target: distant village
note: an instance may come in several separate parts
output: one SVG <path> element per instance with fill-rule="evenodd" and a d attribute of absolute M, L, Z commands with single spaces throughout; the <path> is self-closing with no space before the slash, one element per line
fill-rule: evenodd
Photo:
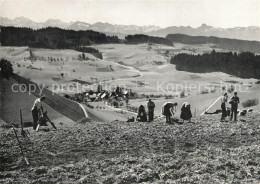
<path fill-rule="evenodd" d="M 103 90 L 101 85 L 98 85 L 96 90 L 89 90 L 81 93 L 77 93 L 73 95 L 69 96 L 71 95 L 65 94 L 64 97 L 65 97 L 78 102 L 95 102 L 102 101 L 107 102 L 108 105 L 113 106 L 117 108 L 123 105 L 123 102 L 124 100 L 127 105 L 129 101 L 129 99 L 135 98 L 137 95 L 137 93 L 133 92 L 132 93 L 132 89 L 127 89 L 123 87 L 116 87 L 114 91 Z"/>

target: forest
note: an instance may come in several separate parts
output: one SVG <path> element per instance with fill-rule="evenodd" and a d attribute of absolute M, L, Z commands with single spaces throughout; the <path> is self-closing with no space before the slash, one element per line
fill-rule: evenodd
<path fill-rule="evenodd" d="M 159 37 L 155 37 L 141 34 L 138 34 L 134 35 L 129 35 L 125 37 L 125 43 L 128 44 L 134 44 L 147 43 L 162 44 L 166 45 L 173 46 L 173 42 L 170 40 L 165 38 Z"/>
<path fill-rule="evenodd" d="M 35 30 L 28 28 L 5 27 L 1 27 L 0 40 L 2 46 L 27 46 L 37 48 L 61 49 L 74 49 L 77 47 L 84 45 L 84 46 L 89 45 L 95 44 L 114 43 L 118 43 L 121 41 L 115 36 L 106 36 L 105 34 L 89 30 L 85 31 L 80 31 L 66 30 L 58 28 L 49 27 Z"/>
<path fill-rule="evenodd" d="M 231 50 L 241 52 L 249 52 L 260 53 L 260 42 L 256 41 L 251 41 L 234 39 L 222 38 L 210 36 L 211 37 L 201 36 L 191 36 L 183 34 L 170 34 L 165 37 L 173 42 L 177 42 L 185 44 L 213 44 L 212 46 L 216 48 L 219 48 Z"/>
<path fill-rule="evenodd" d="M 239 77 L 244 78 L 255 78 L 260 79 L 260 56 L 249 52 L 236 53 L 228 52 L 227 53 L 221 52 L 217 52 L 216 53 L 214 49 L 211 53 L 205 53 L 201 55 L 192 55 L 183 53 L 175 55 L 171 59 L 171 64 L 175 64 L 177 70 L 193 72 L 197 73 L 216 72 L 222 72 Z"/>

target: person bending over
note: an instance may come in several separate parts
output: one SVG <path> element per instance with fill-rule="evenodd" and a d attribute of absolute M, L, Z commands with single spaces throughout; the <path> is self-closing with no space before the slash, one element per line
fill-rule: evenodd
<path fill-rule="evenodd" d="M 47 98 L 44 96 L 41 97 L 36 99 L 32 107 L 31 112 L 32 110 L 33 124 L 33 129 L 36 130 L 37 125 L 39 118 L 39 114 L 40 108 L 42 104 L 42 100 L 43 101 Z"/>

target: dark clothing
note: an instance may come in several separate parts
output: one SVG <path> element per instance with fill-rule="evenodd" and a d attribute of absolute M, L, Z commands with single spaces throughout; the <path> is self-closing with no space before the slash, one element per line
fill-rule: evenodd
<path fill-rule="evenodd" d="M 32 111 L 33 121 L 33 129 L 36 130 L 38 121 L 39 119 L 38 114 L 38 110 L 36 106 Z"/>
<path fill-rule="evenodd" d="M 168 103 L 162 108 L 164 108 L 163 111 L 163 115 L 167 116 L 171 116 L 173 114 L 171 112 L 173 105 L 169 103 Z"/>
<path fill-rule="evenodd" d="M 152 121 L 154 118 L 154 110 L 155 106 L 154 102 L 150 101 L 147 103 L 148 111 L 149 121 Z"/>
<path fill-rule="evenodd" d="M 181 109 L 181 113 L 180 118 L 184 120 L 190 120 L 192 116 L 191 109 L 190 111 L 190 106 L 189 105 L 185 106 L 187 105 L 183 105 Z"/>
<path fill-rule="evenodd" d="M 231 107 L 231 115 L 230 120 L 232 120 L 233 118 L 234 115 L 234 120 L 235 122 L 237 119 L 237 112 L 239 100 L 239 97 L 235 96 L 233 96 L 230 101 Z"/>
<path fill-rule="evenodd" d="M 166 115 L 166 123 L 171 123 L 171 117 L 173 113 L 173 104 L 171 103 L 167 103 L 163 106 L 162 111 L 162 113 L 165 117 Z"/>
<path fill-rule="evenodd" d="M 222 114 L 221 119 L 223 119 L 227 117 L 227 112 L 225 103 L 223 103 L 221 104 Z"/>
<path fill-rule="evenodd" d="M 170 125 L 171 121 L 171 116 L 166 116 L 166 123 L 169 123 Z"/>
<path fill-rule="evenodd" d="M 228 106 L 226 112 L 227 116 L 230 116 L 231 112 L 230 108 Z"/>
<path fill-rule="evenodd" d="M 148 113 L 149 121 L 153 121 L 154 117 L 154 109 L 148 109 Z"/>
<path fill-rule="evenodd" d="M 234 121 L 238 120 L 237 119 L 237 108 L 238 110 L 237 104 L 236 106 L 232 106 L 231 109 L 231 115 L 230 120 L 232 120 L 234 114 Z"/>
<path fill-rule="evenodd" d="M 230 101 L 231 106 L 238 106 L 238 104 L 240 101 L 239 102 L 239 97 L 235 96 L 233 96 Z"/>
<path fill-rule="evenodd" d="M 145 109 L 146 108 L 142 105 L 140 105 L 138 111 L 137 120 L 140 122 L 147 122 L 147 115 Z"/>

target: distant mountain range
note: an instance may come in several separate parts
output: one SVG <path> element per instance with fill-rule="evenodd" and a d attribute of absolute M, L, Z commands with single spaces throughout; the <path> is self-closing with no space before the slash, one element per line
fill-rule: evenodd
<path fill-rule="evenodd" d="M 155 31 L 152 31 L 150 34 L 153 36 L 161 36 L 165 37 L 169 34 L 178 34 L 176 33 L 184 34 L 192 36 L 212 36 L 224 38 L 238 39 L 245 40 L 251 40 L 260 41 L 260 27 L 254 26 L 244 27 L 226 28 L 217 28 L 203 24 L 201 26 L 197 28 L 193 28 L 189 26 L 185 27 L 183 26 L 177 27 L 175 26 L 169 27 Z"/>
<path fill-rule="evenodd" d="M 37 23 L 27 18 L 23 17 L 18 17 L 12 20 L 7 18 L 0 17 L 0 25 L 5 26 L 24 27 L 28 27 L 36 29 L 47 27 L 57 27 L 65 29 L 78 30 L 91 30 L 105 33 L 108 35 L 115 35 L 119 37 L 119 38 L 123 38 L 127 35 L 132 34 L 144 34 L 154 36 L 165 37 L 169 34 L 174 34 L 178 33 L 185 34 L 193 36 L 214 36 L 218 37 L 227 38 L 247 40 L 253 40 L 260 41 L 260 27 L 252 26 L 246 27 L 224 28 L 217 28 L 203 24 L 197 28 L 193 28 L 189 26 L 179 26 L 181 27 L 174 26 L 163 28 L 157 26 L 151 25 L 147 26 L 125 25 L 115 25 L 108 23 L 104 23 L 98 22 L 94 24 L 90 24 L 85 22 L 80 22 L 80 21 L 65 23 L 58 19 L 49 19 L 45 22 Z"/>

